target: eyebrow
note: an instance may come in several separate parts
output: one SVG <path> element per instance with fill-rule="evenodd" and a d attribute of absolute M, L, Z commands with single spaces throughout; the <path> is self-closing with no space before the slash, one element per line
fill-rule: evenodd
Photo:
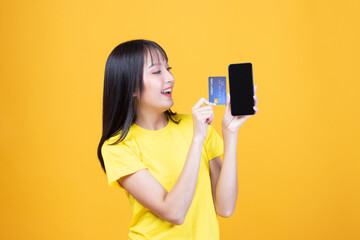
<path fill-rule="evenodd" d="M 152 63 L 149 67 L 148 65 L 148 69 L 156 65 L 161 65 L 161 63 L 154 63 L 156 64 Z"/>

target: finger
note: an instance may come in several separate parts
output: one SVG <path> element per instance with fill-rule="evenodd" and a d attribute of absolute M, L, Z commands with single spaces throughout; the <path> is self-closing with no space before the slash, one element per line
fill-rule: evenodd
<path fill-rule="evenodd" d="M 210 118 L 206 120 L 206 123 L 209 125 L 211 125 L 214 119 L 212 118 Z"/>
<path fill-rule="evenodd" d="M 197 108 L 193 111 L 195 112 L 204 111 L 210 111 L 208 110 L 212 111 L 213 110 L 213 106 L 205 106 L 203 107 Z"/>
<path fill-rule="evenodd" d="M 206 111 L 197 109 L 193 111 L 193 115 L 196 117 L 199 116 L 203 116 L 205 114 L 214 114 L 213 111 L 214 110 L 204 110 Z"/>
<path fill-rule="evenodd" d="M 205 124 L 209 124 L 210 125 L 213 120 L 213 118 L 212 120 L 209 116 L 208 118 L 204 117 L 205 118 L 200 118 L 199 121 L 200 123 Z"/>
<path fill-rule="evenodd" d="M 231 98 L 230 93 L 227 93 L 227 105 L 231 106 Z"/>
<path fill-rule="evenodd" d="M 201 113 L 197 115 L 196 114 L 196 119 L 200 119 L 209 118 L 210 117 L 214 119 L 214 113 L 210 112 L 206 113 Z"/>
<path fill-rule="evenodd" d="M 212 112 L 201 112 L 203 113 L 199 113 L 196 115 L 197 119 L 202 120 L 207 119 L 209 118 L 214 119 L 214 113 Z"/>
<path fill-rule="evenodd" d="M 198 108 L 200 109 L 195 109 L 193 112 L 194 116 L 195 115 L 206 113 L 213 113 L 214 112 L 213 109 L 208 109 Z"/>
<path fill-rule="evenodd" d="M 254 95 L 256 95 L 257 89 L 257 85 L 255 85 L 254 88 Z"/>
<path fill-rule="evenodd" d="M 258 108 L 254 106 L 253 108 L 256 114 L 258 112 Z"/>
<path fill-rule="evenodd" d="M 196 118 L 200 119 L 201 117 L 201 119 L 212 118 L 213 120 L 214 116 L 214 112 L 212 111 L 203 111 L 205 112 L 200 112 L 196 113 Z"/>
<path fill-rule="evenodd" d="M 207 103 L 205 103 L 205 105 L 210 106 L 212 107 L 218 105 L 215 103 L 207 101 Z"/>
<path fill-rule="evenodd" d="M 193 108 L 200 108 L 202 104 L 203 105 L 204 104 L 210 106 L 214 106 L 217 104 L 213 103 L 210 102 L 204 98 L 201 98 L 194 106 Z"/>
<path fill-rule="evenodd" d="M 257 105 L 258 101 L 258 100 L 257 96 L 254 96 L 254 100 L 255 106 Z"/>

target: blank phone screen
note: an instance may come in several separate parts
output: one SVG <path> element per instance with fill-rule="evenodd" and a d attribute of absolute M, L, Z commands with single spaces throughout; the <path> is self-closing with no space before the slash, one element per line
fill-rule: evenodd
<path fill-rule="evenodd" d="M 254 98 L 253 100 L 254 92 L 253 82 L 252 63 L 240 63 L 238 64 L 230 64 L 228 69 L 229 73 L 229 84 L 231 100 L 231 113 L 233 116 L 244 115 L 253 115 L 255 112 L 253 108 L 254 104 Z"/>

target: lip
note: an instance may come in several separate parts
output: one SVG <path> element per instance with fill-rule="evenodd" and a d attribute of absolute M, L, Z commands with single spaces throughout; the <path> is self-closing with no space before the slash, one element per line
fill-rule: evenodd
<path fill-rule="evenodd" d="M 165 90 L 173 88 L 173 86 L 169 86 L 171 87 L 168 87 L 162 90 L 162 91 L 166 91 Z"/>
<path fill-rule="evenodd" d="M 172 97 L 172 90 L 171 91 L 171 92 L 166 94 L 161 93 L 163 96 L 171 98 Z M 162 90 L 163 91 L 167 90 L 167 89 L 173 89 L 173 86 L 169 86 L 171 87 L 168 87 Z"/>

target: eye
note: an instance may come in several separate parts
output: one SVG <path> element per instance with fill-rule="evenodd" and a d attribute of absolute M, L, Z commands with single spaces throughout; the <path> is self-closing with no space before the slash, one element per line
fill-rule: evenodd
<path fill-rule="evenodd" d="M 157 71 L 152 73 L 153 74 L 158 74 L 162 71 L 160 70 Z"/>

